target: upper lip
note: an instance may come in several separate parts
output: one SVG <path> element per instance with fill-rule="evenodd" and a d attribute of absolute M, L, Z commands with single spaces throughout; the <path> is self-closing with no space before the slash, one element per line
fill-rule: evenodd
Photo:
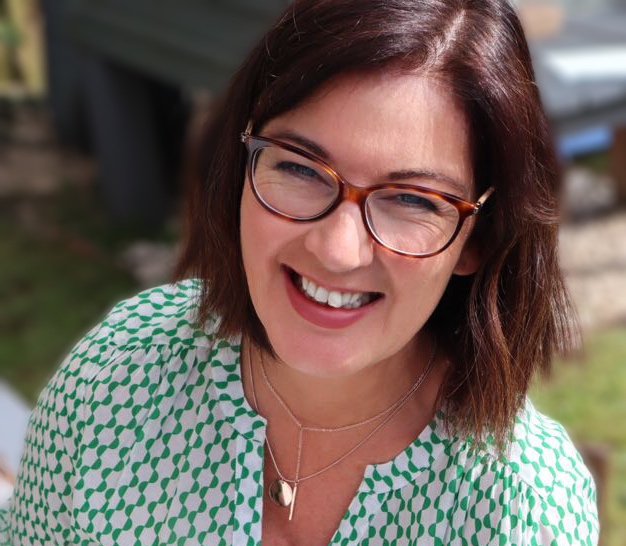
<path fill-rule="evenodd" d="M 295 274 L 299 276 L 304 277 L 314 282 L 317 286 L 321 286 L 329 291 L 334 291 L 344 293 L 370 293 L 378 295 L 382 295 L 381 292 L 370 290 L 344 286 L 340 287 L 332 283 L 320 280 L 316 277 L 307 273 L 302 273 L 288 266 L 284 266 L 289 274 Z"/>

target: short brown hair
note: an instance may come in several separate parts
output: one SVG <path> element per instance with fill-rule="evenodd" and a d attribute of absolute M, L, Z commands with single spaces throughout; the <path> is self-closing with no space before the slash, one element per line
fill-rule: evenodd
<path fill-rule="evenodd" d="M 195 275 L 203 281 L 199 318 L 203 321 L 211 314 L 221 317 L 220 335 L 243 334 L 270 351 L 270 344 L 251 303 L 242 262 L 239 234 L 239 210 L 247 152 L 238 137 L 251 119 L 257 129 L 275 117 L 297 106 L 328 80 L 347 72 L 399 69 L 426 72 L 444 80 L 465 111 L 470 124 L 477 193 L 492 185 L 496 188 L 485 217 L 477 224 L 472 237 L 483 251 L 482 267 L 472 277 L 453 277 L 429 323 L 454 364 L 439 394 L 453 409 L 455 428 L 481 439 L 492 433 L 501 446 L 526 395 L 531 377 L 536 370 L 548 370 L 554 351 L 569 349 L 573 336 L 573 314 L 557 260 L 557 235 L 559 170 L 535 82 L 527 44 L 518 18 L 507 0 L 300 0 L 293 3 L 252 52 L 234 78 L 217 113 L 201 136 L 191 174 L 186 241 L 177 276 Z"/>

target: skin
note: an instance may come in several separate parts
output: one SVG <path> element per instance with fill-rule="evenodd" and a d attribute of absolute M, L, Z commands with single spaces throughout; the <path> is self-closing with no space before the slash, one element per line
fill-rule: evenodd
<path fill-rule="evenodd" d="M 246 180 L 241 203 L 241 235 L 243 260 L 252 301 L 278 358 L 264 356 L 265 366 L 274 386 L 304 425 L 337 426 L 361 420 L 388 407 L 409 388 L 426 364 L 433 350 L 433 339 L 423 327 L 439 301 L 451 276 L 473 274 L 479 265 L 476 249 L 466 244 L 473 222 L 468 220 L 454 243 L 441 254 L 425 259 L 412 259 L 391 253 L 373 241 L 362 222 L 361 212 L 354 203 L 344 202 L 328 216 L 315 222 L 295 224 L 269 213 L 256 201 Z M 333 80 L 296 108 L 269 121 L 258 134 L 284 139 L 284 133 L 298 134 L 326 150 L 328 163 L 353 185 L 366 186 L 391 180 L 390 173 L 409 170 L 435 171 L 456 182 L 438 181 L 433 187 L 470 200 L 475 199 L 467 119 L 446 88 L 433 79 L 414 74 L 384 72 L 379 74 L 356 74 Z M 365 465 L 389 459 L 407 446 L 434 416 L 436 396 L 448 364 L 440 348 L 433 370 L 415 398 L 377 436 L 375 442 L 336 469 L 301 485 L 296 509 L 317 517 L 292 522 L 286 529 L 284 511 L 266 502 L 264 517 L 264 536 L 276 544 L 297 543 L 304 536 L 312 543 L 327 544 L 359 485 Z M 285 266 L 327 287 L 347 291 L 370 291 L 384 294 L 358 321 L 344 328 L 325 328 L 311 323 L 295 311 L 286 291 Z M 244 386 L 250 401 L 249 367 L 255 374 L 260 411 L 269 421 L 269 435 L 283 473 L 293 477 L 297 431 L 282 408 L 273 399 L 258 372 L 260 355 L 255 349 L 244 360 Z M 323 434 L 307 439 L 302 462 L 302 476 L 323 466 L 357 443 L 370 428 L 330 437 Z M 270 462 L 266 460 L 266 481 L 276 477 Z M 324 491 L 327 479 L 335 495 L 316 495 L 316 491 Z"/>

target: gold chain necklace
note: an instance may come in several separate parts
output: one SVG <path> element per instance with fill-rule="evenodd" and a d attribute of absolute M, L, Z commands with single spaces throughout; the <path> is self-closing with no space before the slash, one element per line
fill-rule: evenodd
<path fill-rule="evenodd" d="M 437 347 L 435 342 L 431 356 L 424 370 L 404 395 L 387 408 L 372 416 L 358 422 L 334 428 L 303 426 L 273 386 L 266 373 L 262 351 L 260 353 L 261 371 L 269 390 L 289 416 L 298 429 L 298 442 L 295 478 L 291 479 L 285 477 L 279 468 L 268 436 L 265 440 L 272 463 L 279 478 L 270 483 L 268 490 L 268 494 L 271 500 L 282 507 L 289 507 L 289 522 L 293 517 L 298 486 L 302 482 L 318 476 L 339 464 L 355 452 L 387 424 L 401 410 L 411 397 L 421 386 L 431 370 L 434 363 Z M 384 416 L 386 416 L 378 425 L 354 446 L 330 463 L 315 471 L 304 476 L 300 476 L 301 458 L 304 432 L 339 432 L 363 426 Z M 250 380 L 255 410 L 260 414 L 252 368 L 251 348 L 249 344 L 248 351 Z"/>

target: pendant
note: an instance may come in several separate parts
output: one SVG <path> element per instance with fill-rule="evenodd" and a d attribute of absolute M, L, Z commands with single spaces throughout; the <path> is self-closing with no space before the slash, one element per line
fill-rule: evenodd
<path fill-rule="evenodd" d="M 283 507 L 288 507 L 291 505 L 293 498 L 293 491 L 290 485 L 282 479 L 278 479 L 270 483 L 268 493 L 271 500 L 275 503 Z"/>
<path fill-rule="evenodd" d="M 298 484 L 296 483 L 293 489 L 293 494 L 290 507 L 289 516 L 289 521 L 291 521 L 292 520 L 295 506 L 297 492 L 298 490 Z"/>

